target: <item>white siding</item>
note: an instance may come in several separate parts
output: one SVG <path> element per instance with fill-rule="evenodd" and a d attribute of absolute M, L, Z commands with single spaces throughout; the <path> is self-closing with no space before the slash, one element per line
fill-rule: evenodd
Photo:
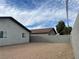
<path fill-rule="evenodd" d="M 26 30 L 25 30 L 17 24 L 11 20 L 9 19 L 0 19 L 0 31 L 6 31 L 7 33 L 7 38 L 0 38 L 0 46 L 5 45 L 15 44 L 20 43 L 26 43 L 27 42 L 28 44 L 29 40 L 29 32 Z M 26 33 L 26 38 L 22 38 L 22 33 Z"/>
<path fill-rule="evenodd" d="M 74 26 L 72 30 L 72 40 L 71 38 L 73 49 L 74 47 L 75 59 L 79 59 L 79 14 L 75 22 Z"/>

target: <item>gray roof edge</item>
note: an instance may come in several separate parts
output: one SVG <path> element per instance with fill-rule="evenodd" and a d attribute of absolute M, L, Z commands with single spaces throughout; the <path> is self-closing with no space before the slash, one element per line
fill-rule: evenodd
<path fill-rule="evenodd" d="M 12 17 L 10 16 L 6 17 L 8 16 L 4 16 L 0 17 L 1 18 L 5 18 L 3 19 L 9 18 L 10 19 L 19 25 L 26 30 L 30 32 L 32 32 L 23 25 Z"/>

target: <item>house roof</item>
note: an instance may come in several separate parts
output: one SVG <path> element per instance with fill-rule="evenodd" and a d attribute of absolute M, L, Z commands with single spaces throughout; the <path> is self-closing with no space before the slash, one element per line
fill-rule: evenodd
<path fill-rule="evenodd" d="M 24 29 L 28 31 L 28 32 L 32 32 L 23 25 L 16 20 L 12 17 L 0 17 L 0 19 L 10 19 L 16 23 Z"/>
<path fill-rule="evenodd" d="M 52 30 L 56 33 L 55 29 L 53 28 L 45 28 L 43 29 L 39 29 L 31 30 L 32 34 L 47 34 Z"/>

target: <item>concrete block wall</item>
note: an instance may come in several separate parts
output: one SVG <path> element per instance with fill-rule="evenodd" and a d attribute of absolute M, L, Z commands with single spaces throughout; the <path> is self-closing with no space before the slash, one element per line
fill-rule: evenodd
<path fill-rule="evenodd" d="M 72 36 L 68 35 L 31 35 L 31 42 L 46 42 L 59 43 L 70 43 L 70 37 Z"/>

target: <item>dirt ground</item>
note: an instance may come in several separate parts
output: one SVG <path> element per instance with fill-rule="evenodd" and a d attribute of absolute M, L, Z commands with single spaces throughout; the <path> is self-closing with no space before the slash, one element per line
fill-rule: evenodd
<path fill-rule="evenodd" d="M 70 44 L 62 43 L 28 43 L 30 44 L 26 44 L 16 45 L 12 46 L 0 47 L 0 59 L 74 59 L 74 58 L 71 45 Z"/>

